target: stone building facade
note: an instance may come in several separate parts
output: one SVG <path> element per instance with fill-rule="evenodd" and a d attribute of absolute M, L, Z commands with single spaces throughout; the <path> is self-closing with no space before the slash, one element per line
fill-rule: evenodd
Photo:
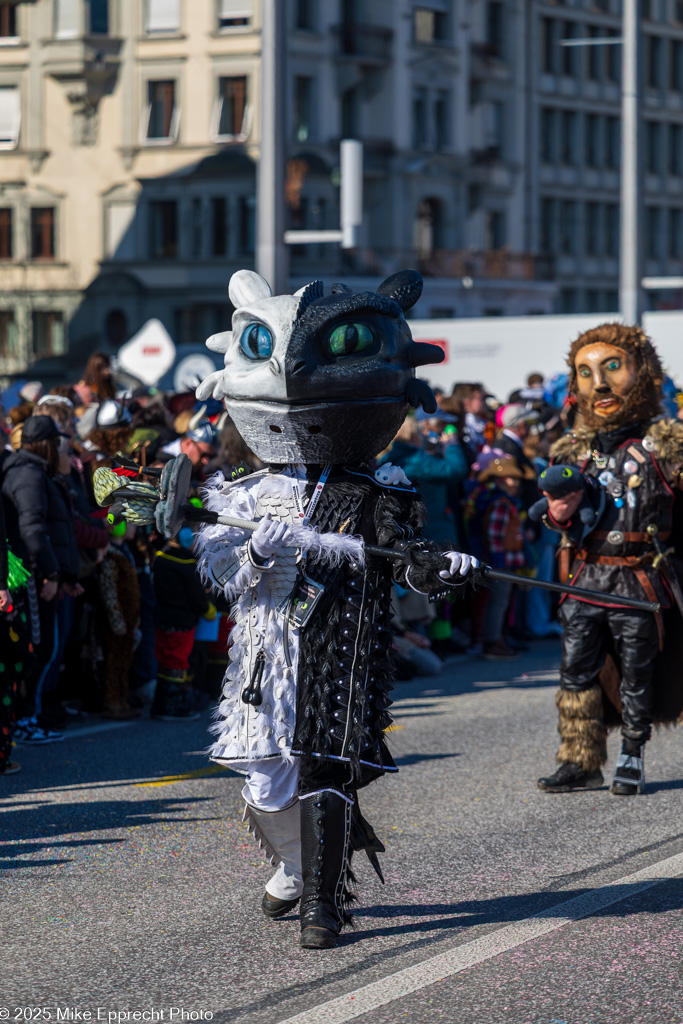
<path fill-rule="evenodd" d="M 368 286 L 402 266 L 418 266 L 427 284 L 416 317 L 508 315 L 617 308 L 620 47 L 565 48 L 560 39 L 616 33 L 620 23 L 619 0 L 283 0 L 287 10 L 287 205 L 291 228 L 331 228 L 339 225 L 339 141 L 348 136 L 364 142 L 364 221 L 360 248 L 347 253 L 331 243 L 289 247 L 292 287 L 318 276 Z M 17 373 L 35 359 L 66 354 L 75 362 L 95 347 L 116 348 L 153 315 L 162 320 L 177 343 L 197 343 L 228 324 L 227 280 L 237 268 L 253 265 L 260 130 L 261 0 L 0 0 L 0 373 Z M 649 274 L 683 272 L 683 16 L 681 0 L 652 0 L 645 5 L 647 194 L 646 242 Z"/>

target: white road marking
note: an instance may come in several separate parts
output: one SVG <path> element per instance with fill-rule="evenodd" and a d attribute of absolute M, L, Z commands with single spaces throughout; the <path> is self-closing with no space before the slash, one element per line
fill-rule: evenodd
<path fill-rule="evenodd" d="M 683 852 L 580 896 L 573 898 L 521 921 L 516 922 L 436 956 L 279 1022 L 279 1024 L 344 1024 L 394 1001 L 496 957 L 510 950 L 591 915 L 604 908 L 613 905 L 664 881 L 683 875 Z"/>

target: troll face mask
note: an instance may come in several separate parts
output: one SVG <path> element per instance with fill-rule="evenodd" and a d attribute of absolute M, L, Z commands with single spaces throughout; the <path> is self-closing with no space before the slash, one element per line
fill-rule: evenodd
<path fill-rule="evenodd" d="M 316 280 L 293 295 L 273 296 L 267 282 L 253 271 L 242 270 L 232 276 L 228 292 L 235 308 L 231 331 L 209 337 L 207 348 L 224 353 L 224 369 L 210 375 L 197 389 L 197 398 L 221 398 L 245 441 L 263 462 L 363 463 L 387 447 L 411 406 L 434 412 L 437 404 L 429 387 L 414 377 L 415 366 L 442 361 L 443 354 L 437 347 L 413 342 L 404 314 L 420 297 L 423 281 L 415 271 L 403 271 L 387 279 L 376 292 L 354 293 L 344 285 L 333 285 L 331 294 L 325 296 L 322 282 Z"/>

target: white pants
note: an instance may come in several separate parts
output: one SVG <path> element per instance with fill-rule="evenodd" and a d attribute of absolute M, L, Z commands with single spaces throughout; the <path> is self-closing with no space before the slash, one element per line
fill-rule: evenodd
<path fill-rule="evenodd" d="M 276 899 L 289 900 L 299 897 L 303 889 L 299 824 L 298 792 L 299 780 L 299 761 L 289 762 L 278 758 L 255 762 L 242 791 L 243 796 L 250 809 L 252 818 L 265 839 L 280 859 L 276 872 L 267 883 L 266 891 Z"/>

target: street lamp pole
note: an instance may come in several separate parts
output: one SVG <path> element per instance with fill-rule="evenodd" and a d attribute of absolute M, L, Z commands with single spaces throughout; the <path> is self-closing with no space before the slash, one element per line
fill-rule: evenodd
<path fill-rule="evenodd" d="M 288 252 L 284 242 L 285 224 L 285 71 L 286 41 L 285 4 L 280 0 L 263 0 L 262 7 L 261 90 L 261 132 L 260 155 L 257 178 L 257 241 L 256 266 L 258 273 L 268 281 L 275 294 L 285 294 L 289 291 L 288 272 Z"/>
<path fill-rule="evenodd" d="M 639 9 L 640 0 L 623 0 L 622 57 L 622 102 L 621 199 L 620 292 L 620 312 L 626 324 L 636 324 L 640 322 L 644 308 L 642 241 L 643 218 L 640 114 L 641 106 L 641 43 Z"/>

